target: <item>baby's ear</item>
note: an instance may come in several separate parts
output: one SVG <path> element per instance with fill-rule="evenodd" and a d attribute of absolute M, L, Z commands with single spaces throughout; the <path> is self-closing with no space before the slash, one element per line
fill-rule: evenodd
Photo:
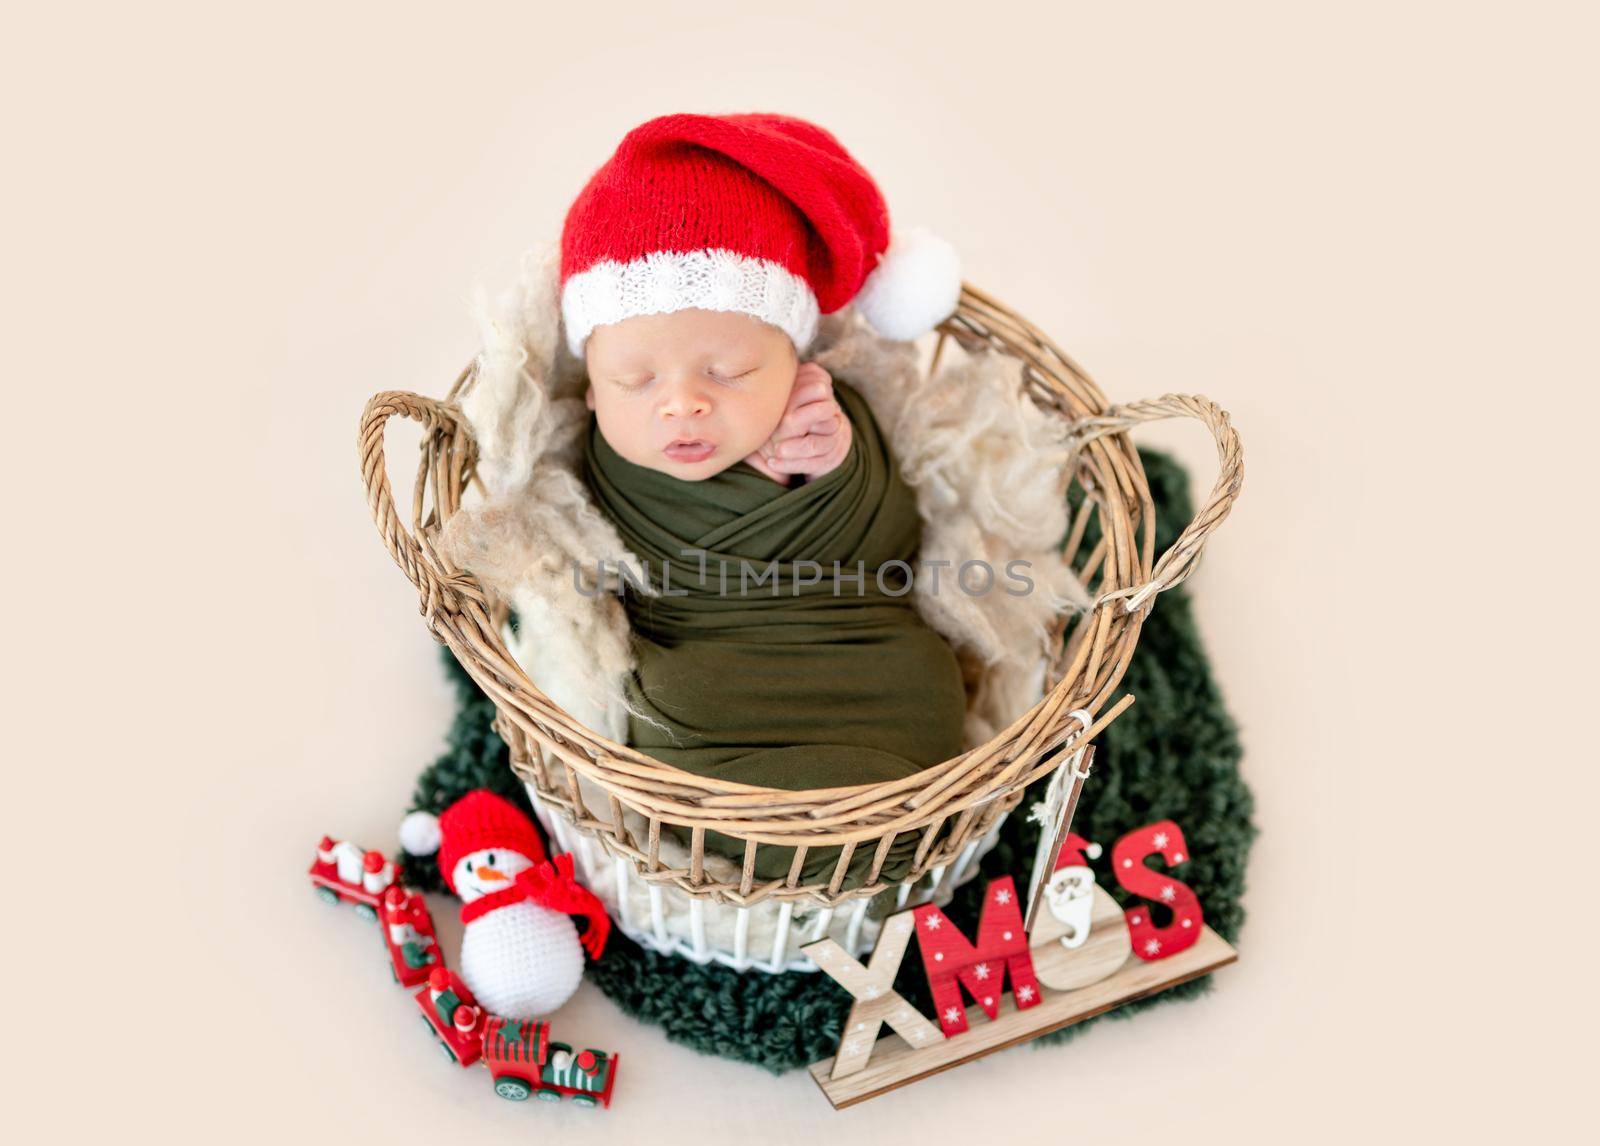
<path fill-rule="evenodd" d="M 595 402 L 593 384 L 586 385 L 585 398 L 585 403 L 587 407 L 591 411 L 595 409 Z"/>

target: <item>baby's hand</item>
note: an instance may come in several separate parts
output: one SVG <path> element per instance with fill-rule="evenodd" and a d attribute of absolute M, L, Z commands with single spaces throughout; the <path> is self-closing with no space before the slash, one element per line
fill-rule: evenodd
<path fill-rule="evenodd" d="M 777 428 L 767 442 L 745 460 L 754 467 L 782 482 L 791 474 L 803 474 L 809 480 L 831 472 L 847 457 L 852 438 L 852 427 L 833 394 L 833 380 L 822 367 L 808 361 L 799 367 L 786 410 Z"/>

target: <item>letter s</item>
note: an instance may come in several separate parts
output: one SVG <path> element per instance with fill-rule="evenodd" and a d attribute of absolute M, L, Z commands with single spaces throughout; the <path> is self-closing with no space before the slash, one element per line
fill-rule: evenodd
<path fill-rule="evenodd" d="M 1154 823 L 1127 833 L 1113 847 L 1113 872 L 1118 882 L 1125 890 L 1171 909 L 1174 918 L 1166 927 L 1158 928 L 1152 923 L 1148 906 L 1137 905 L 1126 910 L 1134 954 L 1146 961 L 1164 958 L 1182 951 L 1197 942 L 1204 918 L 1197 896 L 1188 886 L 1171 876 L 1146 867 L 1143 860 L 1153 854 L 1160 854 L 1169 865 L 1182 864 L 1188 857 L 1188 849 L 1181 830 L 1175 822 L 1169 820 Z"/>

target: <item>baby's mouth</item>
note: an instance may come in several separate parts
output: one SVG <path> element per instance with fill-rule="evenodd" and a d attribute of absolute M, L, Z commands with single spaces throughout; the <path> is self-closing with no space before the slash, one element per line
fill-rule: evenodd
<path fill-rule="evenodd" d="M 715 444 L 705 439 L 678 439 L 668 445 L 663 451 L 669 459 L 687 462 L 696 462 L 709 457 L 716 449 Z"/>

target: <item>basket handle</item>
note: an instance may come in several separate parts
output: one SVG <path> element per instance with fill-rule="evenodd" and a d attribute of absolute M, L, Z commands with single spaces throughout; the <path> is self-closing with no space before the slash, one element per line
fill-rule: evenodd
<path fill-rule="evenodd" d="M 1203 507 L 1166 552 L 1157 561 L 1147 582 L 1104 594 L 1095 606 L 1120 598 L 1129 613 L 1143 607 L 1147 609 L 1156 595 L 1177 585 L 1191 574 L 1210 536 L 1229 513 L 1242 487 L 1242 448 L 1238 434 L 1231 425 L 1228 413 L 1204 396 L 1168 394 L 1161 397 L 1115 406 L 1103 416 L 1080 419 L 1074 426 L 1076 444 L 1080 447 L 1103 435 L 1124 430 L 1143 423 L 1179 417 L 1193 418 L 1203 423 L 1215 439 L 1219 463 L 1219 475 Z"/>
<path fill-rule="evenodd" d="M 384 446 L 386 422 L 397 414 L 421 423 L 426 438 L 432 438 L 436 450 L 461 451 L 468 447 L 465 432 L 455 412 L 444 403 L 408 392 L 389 391 L 375 394 L 366 404 L 359 423 L 358 446 L 369 508 L 388 552 L 420 593 L 420 610 L 437 638 L 436 615 L 441 608 L 452 615 L 460 612 L 467 598 L 487 608 L 486 595 L 473 577 L 449 564 L 434 548 L 422 517 L 426 480 L 431 467 L 425 461 L 415 489 L 411 530 L 407 529 L 396 510 L 387 473 Z M 436 488 L 435 515 L 438 510 Z"/>

